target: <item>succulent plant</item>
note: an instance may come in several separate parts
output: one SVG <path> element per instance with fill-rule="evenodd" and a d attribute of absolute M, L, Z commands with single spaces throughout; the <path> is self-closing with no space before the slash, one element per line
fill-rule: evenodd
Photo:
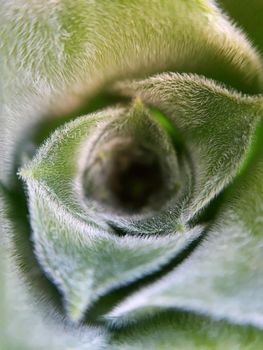
<path fill-rule="evenodd" d="M 0 195 L 1 200 L 0 293 L 0 349 L 109 350 L 175 349 L 200 350 L 220 349 L 261 350 L 263 340 L 263 124 L 262 1 L 162 0 L 129 1 L 113 0 L 50 0 L 44 3 L 38 0 L 8 0 L 0 4 L 1 120 Z"/>

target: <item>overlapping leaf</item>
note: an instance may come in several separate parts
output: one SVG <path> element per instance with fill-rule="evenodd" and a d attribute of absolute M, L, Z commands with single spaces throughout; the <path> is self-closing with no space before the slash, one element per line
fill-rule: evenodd
<path fill-rule="evenodd" d="M 163 2 L 148 0 L 143 2 L 136 0 L 124 4 L 120 1 L 88 1 L 78 0 L 72 5 L 71 1 L 49 2 L 48 6 L 37 1 L 32 2 L 11 0 L 2 3 L 0 8 L 1 70 L 1 124 L 5 132 L 1 134 L 0 142 L 6 150 L 0 159 L 2 171 L 0 180 L 10 185 L 17 143 L 39 122 L 49 113 L 50 109 L 58 114 L 62 106 L 67 109 L 71 109 L 75 99 L 85 94 L 89 96 L 109 82 L 122 78 L 144 77 L 157 72 L 170 71 L 188 72 L 200 74 L 222 81 L 243 91 L 255 93 L 262 90 L 262 71 L 260 59 L 243 34 L 230 23 L 212 1 L 172 0 Z"/>
<path fill-rule="evenodd" d="M 159 314 L 152 319 L 148 317 L 135 324 L 123 329 L 117 329 L 111 341 L 111 345 L 110 349 L 115 350 L 142 350 L 146 348 L 153 350 L 179 350 L 183 349 L 192 350 L 223 350 L 227 349 L 252 350 L 260 350 L 262 346 L 262 332 L 256 328 L 245 326 L 236 326 L 225 321 L 213 321 L 209 318 L 181 312 L 165 313 Z"/>
<path fill-rule="evenodd" d="M 179 131 L 189 150 L 191 156 L 195 182 L 193 191 L 186 206 L 183 211 L 182 218 L 183 222 L 191 220 L 218 192 L 232 180 L 233 176 L 237 174 L 249 148 L 255 127 L 262 113 L 262 99 L 258 97 L 247 97 L 226 89 L 205 79 L 195 76 L 181 75 L 172 73 L 159 75 L 142 81 L 125 82 L 117 84 L 117 89 L 125 95 L 134 96 L 140 96 L 144 102 L 157 108 L 171 120 Z"/>
<path fill-rule="evenodd" d="M 258 56 L 240 32 L 232 26 L 211 1 L 131 1 L 126 4 L 120 1 L 74 1 L 50 1 L 48 6 L 37 1 L 9 1 L 1 4 L 1 73 L 4 89 L 1 93 L 1 127 L 0 144 L 4 152 L 0 160 L 1 171 L 0 178 L 9 188 L 13 185 L 14 161 L 17 148 L 27 131 L 46 114 L 50 107 L 57 112 L 57 93 L 68 89 L 66 96 L 70 99 L 77 92 L 91 94 L 93 90 L 119 78 L 142 77 L 160 71 L 181 71 L 202 74 L 233 86 L 242 92 L 262 92 L 262 69 Z M 193 153 L 193 168 L 197 171 L 198 179 L 179 211 L 163 212 L 154 220 L 145 221 L 123 220 L 119 217 L 112 218 L 109 226 L 109 216 L 100 216 L 87 205 L 81 205 L 75 195 L 80 189 L 72 184 L 72 175 L 76 169 L 72 168 L 76 155 L 71 153 L 86 131 L 82 124 L 63 154 L 49 158 L 52 165 L 47 172 L 37 171 L 34 178 L 27 174 L 33 229 L 37 255 L 44 270 L 59 288 L 67 301 L 67 309 L 74 319 L 80 318 L 87 305 L 110 288 L 130 281 L 162 265 L 201 232 L 199 227 L 183 234 L 183 225 L 198 214 L 239 172 L 248 152 L 261 105 L 258 101 L 232 93 L 198 78 L 178 75 L 165 78 L 178 80 L 175 84 L 168 84 L 168 99 L 158 99 L 151 86 L 146 85 L 148 92 L 140 91 L 141 83 L 124 88 L 133 96 L 139 94 L 148 102 L 156 106 L 171 119 L 186 139 L 186 148 Z M 238 183 L 242 190 L 233 190 L 227 199 L 230 204 L 220 213 L 218 226 L 213 226 L 211 234 L 189 262 L 182 265 L 194 269 L 186 272 L 193 285 L 187 282 L 180 266 L 173 282 L 178 288 L 178 294 L 170 295 L 167 306 L 186 307 L 187 300 L 179 294 L 188 287 L 189 309 L 219 317 L 227 317 L 236 322 L 250 322 L 261 325 L 260 273 L 261 179 L 259 160 L 255 158 L 254 174 Z M 176 343 L 182 348 L 197 349 L 225 348 L 260 349 L 261 337 L 257 331 L 208 321 L 202 317 L 176 315 L 178 320 L 161 318 L 152 324 L 145 324 L 145 333 L 140 328 L 121 334 L 117 342 L 113 341 L 115 348 L 139 349 L 153 347 L 170 349 Z M 112 315 L 119 320 L 136 319 L 140 313 L 147 314 L 147 303 L 136 304 L 134 310 L 129 301 Z M 167 301 L 165 279 L 159 300 L 153 293 L 153 311 Z M 137 236 L 140 230 L 155 233 L 160 229 L 165 236 L 152 239 Z M 136 236 L 117 237 L 111 225 L 125 228 Z M 224 266 L 225 255 L 222 250 L 214 250 L 212 243 L 217 244 L 225 243 L 229 255 Z M 84 341 L 78 346 L 84 350 L 89 344 L 88 332 L 75 335 Z M 212 269 L 208 262 L 204 263 L 205 248 L 209 249 L 208 256 L 219 276 L 211 277 Z M 157 332 L 157 327 L 160 333 L 151 343 L 152 334 Z M 69 345 L 65 330 L 62 343 Z M 170 236 L 171 228 L 182 231 Z M 225 289 L 218 290 L 222 282 L 226 281 Z M 244 199 L 240 202 L 231 200 L 239 196 Z M 30 324 L 31 313 L 24 311 Z M 53 138 L 54 145 L 62 130 Z M 230 296 L 231 288 L 239 295 Z M 41 179 L 50 180 L 49 187 Z M 175 98 L 177 110 L 171 105 Z M 52 323 L 46 335 L 51 335 Z M 34 347 L 42 345 L 36 339 Z M 20 326 L 15 323 L 13 333 Z M 204 268 L 202 275 L 197 268 Z M 184 129 L 184 117 L 188 127 Z M 190 125 L 197 120 L 198 126 Z M 178 96 L 172 94 L 174 88 Z M 227 267 L 231 271 L 225 275 Z"/>
<path fill-rule="evenodd" d="M 58 130 L 40 151 L 33 161 L 21 173 L 28 184 L 31 223 L 34 233 L 33 237 L 37 256 L 42 266 L 51 279 L 59 288 L 64 296 L 68 313 L 72 319 L 79 319 L 88 306 L 102 294 L 116 286 L 123 285 L 152 271 L 157 269 L 172 258 L 201 233 L 201 227 L 196 227 L 188 232 L 181 233 L 171 229 L 164 237 L 141 237 L 117 236 L 91 199 L 84 200 L 82 190 L 82 178 L 79 173 L 83 172 L 82 168 L 94 147 L 100 135 L 105 139 L 110 130 L 109 126 L 119 120 L 121 125 L 126 110 L 120 109 L 103 111 L 97 114 L 80 118 Z M 164 151 L 169 150 L 168 137 L 160 132 L 160 126 L 142 110 L 139 117 L 144 119 L 139 123 L 141 137 L 149 141 L 165 155 Z M 135 127 L 138 128 L 138 116 L 133 114 L 127 118 L 135 119 Z M 158 137 L 157 144 L 153 144 L 154 137 Z M 168 156 L 169 161 L 173 156 L 173 151 Z M 123 126 L 116 131 L 124 130 Z M 133 122 L 129 129 L 133 130 Z"/>
<path fill-rule="evenodd" d="M 112 134 L 118 137 L 122 133 L 125 138 L 130 135 L 149 141 L 161 152 L 165 162 L 168 156 L 168 163 L 173 165 L 173 152 L 169 145 L 167 137 L 150 115 L 141 106 L 137 112 L 128 112 L 127 123 L 122 124 L 124 109 L 110 110 L 78 119 L 56 132 L 41 150 L 32 163 L 21 172 L 28 183 L 31 219 L 37 256 L 43 268 L 64 295 L 68 312 L 73 319 L 79 319 L 90 303 L 108 290 L 131 281 L 157 269 L 183 249 L 188 243 L 200 234 L 200 228 L 196 227 L 187 233 L 179 227 L 186 227 L 188 221 L 228 183 L 237 172 L 246 155 L 258 117 L 258 100 L 229 93 L 217 86 L 195 78 L 173 75 L 162 78 L 161 82 L 165 81 L 166 108 L 171 105 L 172 110 L 164 110 L 182 133 L 186 144 L 190 150 L 192 159 L 195 185 L 192 189 L 188 187 L 183 191 L 185 198 L 180 200 L 179 207 L 176 201 L 161 210 L 161 214 L 142 215 L 139 221 L 130 217 L 122 220 L 118 215 L 118 227 L 130 232 L 133 224 L 139 237 L 117 237 L 105 218 L 88 197 L 88 202 L 83 201 L 82 184 L 83 162 L 90 157 L 95 144 L 99 149 L 98 140 L 103 135 L 102 144 L 107 140 L 107 136 Z M 142 237 L 148 226 L 150 231 L 155 229 L 156 237 Z M 204 106 L 194 95 L 207 102 Z M 177 99 L 179 89 L 183 95 Z M 162 94 L 159 90 L 157 96 L 162 99 Z M 164 237 L 159 237 L 159 233 L 165 233 Z M 159 84 L 152 84 L 156 90 Z M 153 78 L 153 82 L 158 82 L 158 78 Z M 162 109 L 163 105 L 156 105 Z"/>
<path fill-rule="evenodd" d="M 190 257 L 176 269 L 160 281 L 147 289 L 140 291 L 117 308 L 111 315 L 116 320 L 133 320 L 156 310 L 169 307 L 183 309 L 206 314 L 213 318 L 227 319 L 232 322 L 242 324 L 252 324 L 258 328 L 263 328 L 263 311 L 262 294 L 263 290 L 262 273 L 262 251 L 263 247 L 262 226 L 262 165 L 262 140 L 259 141 L 257 152 L 252 159 L 249 168 L 228 191 L 225 197 L 225 202 L 210 230 L 202 243 Z M 262 137 L 262 129 L 258 137 Z"/>
<path fill-rule="evenodd" d="M 13 262 L 14 258 L 13 254 L 14 248 L 10 240 L 3 236 L 4 232 L 12 232 L 12 225 L 7 221 L 4 209 L 7 209 L 7 205 L 2 206 L 3 200 L 0 207 L 1 228 L 0 229 L 0 263 L 1 267 L 0 272 L 0 340 L 1 350 L 42 350 L 46 349 L 57 350 L 63 350 L 68 349 L 77 350 L 81 349 L 86 350 L 96 350 L 105 349 L 109 340 L 106 330 L 99 327 L 88 326 L 86 325 L 76 327 L 69 323 L 66 323 L 63 317 L 54 310 L 49 309 L 45 307 L 46 305 L 35 299 L 35 296 L 30 287 L 23 277 L 20 271 L 14 267 Z M 5 193 L 0 186 L 0 197 L 2 201 L 5 197 Z"/>
<path fill-rule="evenodd" d="M 160 71 L 174 70 L 204 74 L 208 77 L 224 81 L 248 91 L 256 91 L 262 83 L 261 63 L 256 53 L 241 32 L 231 24 L 216 5 L 210 0 L 193 1 L 195 0 L 144 1 L 132 0 L 127 4 L 117 0 L 110 2 L 105 0 L 95 1 L 76 0 L 72 6 L 71 1 L 50 2 L 48 7 L 36 1 L 31 4 L 24 0 L 20 3 L 11 0 L 1 5 L 0 12 L 2 25 L 1 30 L 3 62 L 26 78 L 32 79 L 31 83 L 36 89 L 39 82 L 47 80 L 52 86 L 61 89 L 62 82 L 69 86 L 72 82 L 88 80 L 93 86 L 97 86 L 102 80 L 107 81 L 117 77 L 127 77 L 135 74 L 140 76 Z"/>

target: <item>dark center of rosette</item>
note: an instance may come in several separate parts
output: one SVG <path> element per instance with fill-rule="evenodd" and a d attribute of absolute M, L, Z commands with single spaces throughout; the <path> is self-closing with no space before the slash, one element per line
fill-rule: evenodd
<path fill-rule="evenodd" d="M 164 175 L 161 162 L 158 156 L 153 150 L 142 144 L 137 144 L 132 140 L 119 138 L 107 144 L 103 148 L 96 158 L 88 172 L 87 180 L 89 178 L 86 188 L 92 198 L 108 206 L 112 206 L 116 209 L 131 212 L 138 212 L 145 209 L 157 208 L 165 187 Z"/>
<path fill-rule="evenodd" d="M 107 186 L 108 186 L 119 205 L 131 210 L 138 211 L 150 205 L 153 205 L 152 201 L 162 190 L 164 186 L 164 178 L 160 162 L 156 154 L 145 147 L 132 145 L 130 146 L 132 147 L 119 149 L 112 161 L 112 164 L 107 181 Z"/>
<path fill-rule="evenodd" d="M 101 134 L 96 146 L 89 156 L 86 169 L 84 173 L 84 193 L 87 200 L 92 200 L 108 210 L 121 213 L 136 214 L 159 210 L 170 197 L 178 190 L 179 184 L 179 170 L 175 151 L 167 133 L 140 101 L 136 101 L 130 110 L 125 112 L 123 116 L 109 124 Z"/>

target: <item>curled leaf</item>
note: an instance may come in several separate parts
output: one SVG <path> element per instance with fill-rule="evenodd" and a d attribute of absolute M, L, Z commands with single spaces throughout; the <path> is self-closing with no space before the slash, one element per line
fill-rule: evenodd
<path fill-rule="evenodd" d="M 87 197 L 83 190 L 82 185 L 83 175 L 86 179 L 86 168 L 92 170 L 94 165 L 92 152 L 98 153 L 100 141 L 116 139 L 120 131 L 124 132 L 124 145 L 128 136 L 135 142 L 136 140 L 155 149 L 154 141 L 157 140 L 157 152 L 167 152 L 168 159 L 173 161 L 163 164 L 169 168 L 176 160 L 174 152 L 169 143 L 168 137 L 161 130 L 157 123 L 145 111 L 143 105 L 138 105 L 137 101 L 131 111 L 123 109 L 108 110 L 92 115 L 79 118 L 57 131 L 47 142 L 28 166 L 20 172 L 27 184 L 29 198 L 31 223 L 33 230 L 33 239 L 38 260 L 49 277 L 61 291 L 65 300 L 65 306 L 71 318 L 77 320 L 82 317 L 87 307 L 99 297 L 111 289 L 128 283 L 158 269 L 186 247 L 191 242 L 199 236 L 202 231 L 200 225 L 187 232 L 176 232 L 176 225 L 162 237 L 158 234 L 154 237 L 142 236 L 143 232 L 137 237 L 127 236 L 118 236 L 108 221 L 109 214 L 104 215 L 103 202 L 98 206 L 97 200 Z M 175 168 L 171 171 L 173 175 L 179 170 Z M 140 130 L 141 135 L 134 131 Z M 116 152 L 115 147 L 112 152 Z"/>
<path fill-rule="evenodd" d="M 263 245 L 262 230 L 262 164 L 262 139 L 257 144 L 258 148 L 247 171 L 236 181 L 226 194 L 224 204 L 219 211 L 218 215 L 202 243 L 180 266 L 155 284 L 143 290 L 138 291 L 134 296 L 129 298 L 115 309 L 110 316 L 117 323 L 133 320 L 159 309 L 170 308 L 189 310 L 207 315 L 214 319 L 224 319 L 237 324 L 251 324 L 259 328 L 263 328 L 263 312 L 262 293 L 263 289 L 262 274 L 262 249 Z M 262 126 L 260 132 L 259 137 L 262 136 Z"/>

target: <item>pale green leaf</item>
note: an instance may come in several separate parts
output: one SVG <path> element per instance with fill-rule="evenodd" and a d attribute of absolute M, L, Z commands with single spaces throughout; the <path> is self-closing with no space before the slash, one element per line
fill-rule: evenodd
<path fill-rule="evenodd" d="M 261 64 L 254 49 L 250 45 L 243 34 L 230 23 L 213 1 L 207 0 L 179 0 L 157 1 L 147 0 L 142 3 L 137 0 L 133 0 L 125 4 L 120 0 L 108 1 L 75 0 L 74 5 L 68 0 L 49 2 L 48 6 L 38 1 L 29 2 L 25 0 L 19 1 L 10 0 L 1 4 L 0 13 L 2 26 L 1 31 L 3 60 L 8 66 L 31 79 L 35 86 L 42 80 L 61 87 L 63 81 L 67 86 L 73 83 L 87 80 L 97 86 L 99 82 L 134 75 L 145 75 L 160 71 L 172 70 L 198 73 L 239 86 L 253 91 L 259 87 Z"/>
<path fill-rule="evenodd" d="M 216 319 L 226 319 L 234 323 L 245 324 L 251 324 L 263 329 L 263 303 L 262 299 L 263 287 L 263 282 L 262 278 L 263 272 L 262 254 L 263 248 L 262 223 L 263 211 L 262 201 L 263 189 L 262 179 L 263 173 L 262 146 L 262 127 L 257 146 L 257 152 L 252 159 L 247 170 L 237 180 L 225 195 L 223 204 L 218 213 L 217 217 L 200 246 L 176 269 L 155 284 L 146 289 L 138 291 L 134 296 L 129 298 L 113 311 L 110 316 L 118 322 L 132 320 L 153 312 L 157 309 L 168 308 L 183 309 L 205 314 Z"/>
<path fill-rule="evenodd" d="M 168 168 L 174 163 L 173 157 L 175 156 L 170 148 L 168 137 L 155 120 L 145 112 L 143 106 L 135 104 L 131 111 L 123 109 L 106 110 L 96 114 L 79 118 L 56 131 L 41 149 L 34 159 L 20 173 L 26 181 L 28 189 L 31 222 L 36 255 L 43 269 L 63 294 L 68 315 L 75 320 L 80 319 L 85 311 L 97 298 L 111 289 L 137 279 L 154 270 L 158 269 L 178 254 L 191 242 L 199 236 L 202 231 L 200 226 L 186 232 L 176 232 L 176 222 L 171 221 L 170 229 L 163 238 L 158 232 L 162 228 L 162 222 L 158 222 L 156 236 L 141 236 L 147 232 L 145 228 L 135 237 L 125 235 L 119 237 L 106 220 L 109 214 L 105 216 L 104 211 L 108 209 L 98 208 L 98 204 L 83 193 L 83 174 L 85 177 L 85 168 L 92 159 L 92 152 L 98 148 L 98 152 L 102 152 L 99 140 L 103 145 L 107 138 L 112 141 L 113 135 L 118 140 L 121 134 L 126 140 L 132 136 L 141 139 L 144 144 L 151 143 L 151 147 L 156 148 L 164 157 L 166 151 L 169 163 Z M 175 175 L 176 168 L 170 173 Z M 147 219 L 149 214 L 145 214 Z"/>
<path fill-rule="evenodd" d="M 2 2 L 0 7 L 1 111 L 0 119 L 3 130 L 0 139 L 1 147 L 5 148 L 4 156 L 0 157 L 1 180 L 10 186 L 16 148 L 26 134 L 50 113 L 58 115 L 61 110 L 70 110 L 76 99 L 83 101 L 83 96 L 89 97 L 111 82 L 124 78 L 144 77 L 154 73 L 166 71 L 197 73 L 226 83 L 243 91 L 256 93 L 262 90 L 262 65 L 256 52 L 247 41 L 244 35 L 224 17 L 212 0 L 168 0 L 164 1 L 154 0 L 141 1 L 133 0 L 128 2 L 101 0 L 97 1 L 85 0 L 76 0 L 73 5 L 71 0 L 51 1 L 47 4 L 39 1 L 10 0 Z"/>
<path fill-rule="evenodd" d="M 263 336 L 262 332 L 252 327 L 239 327 L 223 321 L 213 321 L 208 318 L 180 312 L 169 313 L 165 314 L 159 314 L 153 318 L 146 318 L 134 325 L 121 329 L 116 330 L 114 336 L 111 341 L 111 350 L 142 350 L 146 349 L 157 350 L 230 350 L 261 350 L 262 346 Z"/>
<path fill-rule="evenodd" d="M 128 96 L 140 96 L 144 102 L 159 109 L 166 117 L 172 121 L 182 137 L 191 157 L 194 180 L 193 189 L 188 201 L 183 209 L 181 219 L 183 223 L 190 220 L 202 209 L 228 184 L 239 171 L 248 153 L 255 128 L 262 114 L 263 106 L 261 97 L 255 97 L 243 96 L 235 91 L 231 91 L 211 81 L 198 76 L 170 73 L 155 76 L 142 81 L 122 82 L 117 84 L 117 90 Z"/>
<path fill-rule="evenodd" d="M 87 146 L 92 148 L 98 135 L 97 123 L 104 132 L 114 118 L 118 119 L 123 109 L 118 107 L 99 114 L 79 119 L 60 130 L 44 146 L 35 160 L 23 175 L 28 187 L 31 221 L 37 259 L 46 274 L 58 287 L 63 296 L 66 308 L 72 319 L 80 319 L 87 308 L 101 295 L 116 287 L 120 287 L 159 269 L 202 234 L 203 225 L 188 230 L 189 220 L 198 219 L 201 211 L 241 172 L 248 166 L 249 150 L 262 105 L 259 98 L 242 96 L 196 76 L 166 75 L 166 79 L 175 78 L 177 96 L 168 88 L 168 100 L 159 100 L 153 90 L 149 97 L 143 92 L 143 99 L 161 110 L 161 115 L 172 120 L 184 140 L 184 148 L 192 157 L 192 165 L 185 153 L 179 161 L 177 152 L 170 159 L 172 164 L 178 164 L 181 172 L 174 171 L 176 180 L 185 175 L 183 206 L 178 206 L 178 197 L 174 197 L 174 204 L 149 219 L 104 214 L 82 196 L 80 201 L 79 164 L 75 163 Z M 212 0 L 124 1 L 116 0 L 68 0 L 41 2 L 37 0 L 8 0 L 0 4 L 0 66 L 1 72 L 0 121 L 1 125 L 0 142 L 0 180 L 15 193 L 18 187 L 14 186 L 17 161 L 25 150 L 25 144 L 33 135 L 38 124 L 49 117 L 70 114 L 73 108 L 118 80 L 148 77 L 150 74 L 168 71 L 194 73 L 222 82 L 243 92 L 253 94 L 262 91 L 262 64 L 256 52 L 240 31 L 231 24 Z M 179 291 L 169 299 L 168 306 L 187 308 L 189 297 L 189 307 L 196 312 L 209 313 L 213 317 L 226 317 L 233 322 L 262 324 L 260 266 L 262 200 L 260 163 L 256 158 L 251 177 L 237 183 L 226 198 L 228 206 L 223 202 L 216 222 L 207 238 L 192 257 L 170 275 Z M 24 303 L 16 296 L 26 289 L 20 275 L 15 284 L 9 272 L 1 278 L 0 293 L 5 278 L 11 282 L 8 288 L 4 285 L 8 298 L 1 296 L 0 329 L 5 338 L 0 344 L 9 350 L 25 348 L 99 349 L 105 345 L 105 335 L 86 327 L 76 329 L 70 324 L 64 328 L 62 317 L 47 317 L 39 302 L 32 306 L 31 294 Z M 257 330 L 232 326 L 226 323 L 209 321 L 201 317 L 176 315 L 170 320 L 162 319 L 144 324 L 146 332 L 142 332 L 143 322 L 132 330 L 124 331 L 117 342 L 112 342 L 116 349 L 175 348 L 175 343 L 182 349 L 261 349 L 262 339 Z M 7 221 L 1 219 L 1 238 L 8 236 L 10 241 L 29 239 L 12 214 Z M 147 303 L 132 309 L 129 301 L 110 316 L 117 321 L 137 319 L 140 313 L 148 315 Z M 153 296 L 151 310 L 162 309 L 168 286 L 164 279 L 160 302 Z M 7 258 L 0 252 L 12 270 L 17 268 L 17 257 Z M 3 247 L 16 256 L 26 254 L 8 246 Z M 192 285 L 185 279 L 183 267 L 188 265 L 194 271 L 186 271 Z M 131 97 L 140 94 L 134 87 L 137 83 L 130 86 Z M 113 228 L 127 229 L 128 235 L 122 236 Z M 229 253 L 226 258 L 219 245 L 225 244 Z M 192 177 L 190 170 L 197 170 L 197 184 Z M 140 232 L 163 235 L 141 237 Z M 213 264 L 212 268 L 202 257 L 207 255 Z M 30 274 L 33 290 L 35 269 Z M 199 284 L 199 268 L 204 268 Z M 243 13 L 243 3 L 236 6 Z M 213 242 L 219 246 L 214 254 Z M 262 42 L 257 33 L 255 42 Z M 180 115 L 173 108 L 174 100 Z M 159 141 L 160 153 L 165 150 Z M 48 298 L 42 304 L 49 304 Z"/>
<path fill-rule="evenodd" d="M 0 309 L 0 346 L 1 350 L 44 350 L 48 349 L 53 350 L 98 350 L 107 349 L 108 337 L 107 331 L 101 327 L 97 327 L 84 325 L 76 327 L 67 321 L 56 309 L 48 308 L 43 300 L 38 300 L 32 290 L 32 286 L 26 280 L 17 266 L 18 262 L 18 258 L 14 256 L 14 247 L 11 241 L 11 237 L 6 237 L 7 233 L 11 236 L 14 223 L 10 223 L 6 214 L 7 207 L 4 203 L 5 194 L 0 186 L 0 217 L 1 221 L 0 234 Z M 46 291 L 42 291 L 42 299 L 46 298 Z"/>

